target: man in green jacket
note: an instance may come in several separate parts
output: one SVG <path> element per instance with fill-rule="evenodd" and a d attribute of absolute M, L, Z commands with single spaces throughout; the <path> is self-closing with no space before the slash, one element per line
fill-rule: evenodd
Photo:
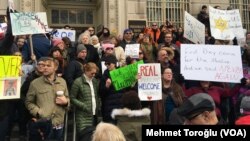
<path fill-rule="evenodd" d="M 68 90 L 67 87 L 66 83 L 64 79 L 60 77 L 57 77 L 55 72 L 56 72 L 58 65 L 58 61 L 52 58 L 48 57 L 44 62 L 45 62 L 44 71 L 42 76 L 38 78 L 33 81 L 32 82 L 29 88 L 26 99 L 25 104 L 27 108 L 34 117 L 33 120 L 35 122 L 40 120 L 38 119 L 51 119 L 52 123 L 52 128 L 53 128 L 49 134 L 42 138 L 49 139 L 53 139 L 59 141 L 61 141 L 63 136 L 64 117 L 65 113 L 69 106 Z"/>

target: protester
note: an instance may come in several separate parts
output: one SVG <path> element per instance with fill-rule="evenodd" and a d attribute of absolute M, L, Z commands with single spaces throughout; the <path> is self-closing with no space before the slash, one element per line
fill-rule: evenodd
<path fill-rule="evenodd" d="M 209 16 L 207 12 L 207 6 L 205 5 L 203 5 L 201 10 L 197 17 L 197 19 L 207 27 L 210 28 L 209 17 Z"/>
<path fill-rule="evenodd" d="M 91 137 L 92 135 L 90 131 L 91 130 L 93 131 L 98 122 L 97 118 L 100 117 L 101 108 L 100 105 L 100 99 L 98 94 L 99 86 L 98 80 L 94 78 L 94 77 L 98 70 L 97 66 L 93 63 L 89 62 L 91 63 L 87 63 L 84 67 L 84 74 L 76 79 L 73 84 L 70 93 L 70 98 L 72 103 L 75 107 L 76 119 L 76 125 L 77 133 L 79 141 L 91 141 Z"/>
<path fill-rule="evenodd" d="M 213 99 L 212 98 L 212 97 L 205 93 L 198 93 L 188 98 L 178 109 L 177 113 L 182 116 L 185 117 L 185 125 L 216 125 L 225 124 L 223 121 L 218 119 L 216 113 L 215 108 L 215 104 Z"/>
<path fill-rule="evenodd" d="M 104 123 L 102 122 L 98 124 L 95 131 L 93 135 L 93 137 L 92 141 L 126 141 L 126 140 L 122 132 L 118 127 L 114 125 L 109 123 Z"/>
<path fill-rule="evenodd" d="M 249 95 L 242 98 L 240 106 L 240 111 L 241 115 L 235 122 L 236 125 L 250 125 L 250 92 Z"/>
<path fill-rule="evenodd" d="M 82 44 L 78 44 L 76 54 L 77 55 L 76 58 L 71 61 L 67 67 L 65 73 L 64 77 L 67 83 L 68 89 L 70 90 L 73 83 L 76 78 L 80 77 L 83 73 L 83 68 L 84 66 L 87 62 L 86 58 L 87 56 L 87 51 L 86 47 Z"/>
<path fill-rule="evenodd" d="M 64 116 L 69 106 L 68 90 L 66 83 L 64 79 L 56 76 L 56 71 L 58 66 L 58 62 L 54 59 L 49 57 L 44 61 L 44 67 L 43 76 L 31 82 L 27 95 L 26 99 L 25 104 L 27 108 L 34 118 L 32 118 L 30 125 L 34 125 L 38 121 L 44 120 L 51 121 L 52 126 L 41 134 L 34 126 L 30 126 L 30 132 L 29 136 L 31 141 L 37 140 L 38 138 L 43 139 L 41 138 L 48 139 L 53 139 L 58 141 L 62 141 L 64 124 Z"/>
<path fill-rule="evenodd" d="M 116 63 L 117 65 L 117 60 L 115 56 L 113 55 L 108 55 L 105 59 L 105 64 L 107 67 L 107 68 L 104 72 L 103 76 L 101 77 L 100 84 L 100 93 L 102 100 L 102 111 L 103 121 L 105 122 L 116 123 L 116 122 L 113 118 L 112 120 L 111 114 L 112 110 L 116 108 L 121 108 L 122 106 L 121 101 L 120 101 L 123 94 L 123 90 L 116 91 L 112 81 L 111 80 L 110 72 L 116 69 L 117 68 Z"/>
<path fill-rule="evenodd" d="M 150 117 L 150 109 L 148 108 L 144 108 L 142 109 L 141 103 L 137 93 L 134 91 L 129 91 L 125 93 L 124 93 L 121 99 L 122 105 L 123 105 L 123 109 L 113 109 L 112 113 L 111 115 L 113 119 L 117 119 L 117 126 L 120 128 L 124 135 L 126 139 L 126 141 L 139 141 L 143 140 L 141 138 L 142 125 L 149 125 L 151 124 Z"/>
<path fill-rule="evenodd" d="M 133 31 L 130 29 L 125 29 L 123 33 L 123 39 L 120 43 L 120 46 L 125 50 L 126 45 L 129 44 L 134 44 L 137 42 L 133 40 Z"/>

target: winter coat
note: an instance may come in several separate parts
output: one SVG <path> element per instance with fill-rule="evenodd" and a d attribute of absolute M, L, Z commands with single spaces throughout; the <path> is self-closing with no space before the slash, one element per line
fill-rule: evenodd
<path fill-rule="evenodd" d="M 108 88 L 106 88 L 106 81 L 108 78 L 111 79 L 110 74 L 108 69 L 105 70 L 100 82 L 100 92 L 102 100 L 102 108 L 103 120 L 106 122 L 111 122 L 115 123 L 115 122 L 111 117 L 111 113 L 113 109 L 121 108 L 122 107 L 121 100 L 122 95 L 124 92 L 124 90 L 122 90 L 116 91 L 113 84 Z"/>
<path fill-rule="evenodd" d="M 89 84 L 86 80 L 86 79 L 83 74 L 82 76 L 77 78 L 74 82 L 71 88 L 70 94 L 70 98 L 73 105 L 75 106 L 76 122 L 77 133 L 80 135 L 81 135 L 81 131 L 82 131 L 88 126 L 92 126 L 93 120 L 92 104 L 92 100 L 91 89 Z M 97 79 L 93 78 L 92 81 L 94 89 L 95 94 L 96 106 L 96 116 L 100 116 L 100 102 L 99 98 L 98 93 L 99 84 Z"/>
<path fill-rule="evenodd" d="M 150 120 L 150 113 L 151 113 L 150 109 L 146 108 L 144 108 L 140 110 L 132 110 L 125 108 L 123 109 L 114 109 L 112 112 L 112 118 L 117 120 L 117 125 L 122 131 L 126 139 L 126 141 L 141 141 L 142 139 L 141 137 L 142 125 L 150 125 L 151 121 Z"/>

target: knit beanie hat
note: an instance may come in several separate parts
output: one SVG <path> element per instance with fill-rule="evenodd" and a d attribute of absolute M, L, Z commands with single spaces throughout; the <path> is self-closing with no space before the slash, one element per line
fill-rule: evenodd
<path fill-rule="evenodd" d="M 78 44 L 77 47 L 77 52 L 76 50 L 77 55 L 83 50 L 87 50 L 87 49 L 84 44 Z"/>
<path fill-rule="evenodd" d="M 53 41 L 52 42 L 54 47 L 61 43 L 64 43 L 63 40 L 59 39 L 53 39 Z"/>

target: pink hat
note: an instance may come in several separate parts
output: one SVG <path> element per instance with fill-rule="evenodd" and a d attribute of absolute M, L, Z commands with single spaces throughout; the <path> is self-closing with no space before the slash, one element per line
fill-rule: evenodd
<path fill-rule="evenodd" d="M 59 39 L 53 39 L 52 44 L 53 42 L 53 46 L 56 46 L 61 43 L 64 43 L 63 40 Z"/>
<path fill-rule="evenodd" d="M 105 51 L 107 48 L 114 48 L 115 45 L 113 44 L 107 43 L 103 43 L 102 46 L 102 47 Z"/>

